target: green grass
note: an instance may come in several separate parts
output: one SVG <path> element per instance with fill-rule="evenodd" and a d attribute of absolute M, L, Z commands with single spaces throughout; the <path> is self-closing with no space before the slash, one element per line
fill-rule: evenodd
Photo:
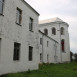
<path fill-rule="evenodd" d="M 51 64 L 47 65 L 47 64 L 40 65 L 40 69 L 38 70 L 31 71 L 18 73 L 10 74 L 3 76 L 4 77 L 77 77 L 77 63 L 73 62 L 74 63 L 66 64 Z"/>

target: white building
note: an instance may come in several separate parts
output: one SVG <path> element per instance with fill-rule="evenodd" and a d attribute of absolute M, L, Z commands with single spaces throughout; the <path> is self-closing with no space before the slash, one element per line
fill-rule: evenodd
<path fill-rule="evenodd" d="M 57 51 L 59 51 L 58 48 L 59 43 L 50 37 L 44 34 L 44 33 L 39 30 L 39 41 L 40 39 L 39 44 L 39 51 L 40 59 L 40 63 L 58 63 L 57 60 Z"/>
<path fill-rule="evenodd" d="M 70 61 L 70 49 L 69 40 L 69 36 L 68 29 L 69 25 L 65 22 L 58 18 L 51 18 L 53 19 L 43 20 L 39 22 L 40 26 L 39 24 L 39 30 L 42 32 L 46 35 L 46 38 L 45 37 L 43 38 L 46 39 L 45 41 L 44 39 L 43 41 L 43 45 L 42 49 L 40 45 L 40 48 L 38 48 L 42 50 L 39 50 L 39 52 L 43 54 L 43 58 L 43 62 L 45 62 L 47 61 L 44 61 L 46 57 L 47 58 L 48 58 L 47 55 L 45 55 L 42 53 L 46 53 L 44 54 L 48 53 L 47 54 L 50 53 L 51 53 L 52 54 L 50 55 L 50 54 L 49 55 L 49 57 L 51 57 L 50 60 L 50 62 L 55 63 L 55 62 L 59 63 L 68 62 Z M 52 41 L 54 42 L 50 42 L 49 38 L 47 38 L 48 37 L 49 37 L 55 40 Z M 49 46 L 49 48 L 47 48 L 46 43 L 48 40 Z M 41 34 L 40 33 L 40 37 L 43 39 L 41 36 L 43 35 Z M 58 41 L 57 46 L 55 44 L 57 40 L 57 43 Z M 54 55 L 52 57 L 51 55 Z M 55 46 L 55 49 L 54 47 Z"/>
<path fill-rule="evenodd" d="M 39 14 L 28 4 L 23 0 L 0 0 L 0 74 L 8 73 L 12 72 L 25 71 L 29 69 L 38 69 L 39 60 L 37 59 L 39 59 L 38 42 L 38 18 Z"/>
<path fill-rule="evenodd" d="M 54 63 L 69 62 L 70 60 L 70 56 L 69 39 L 68 28 L 68 24 L 57 18 L 52 22 L 52 19 L 44 21 L 41 22 L 40 27 L 38 24 L 38 19 L 39 13 L 34 10 L 30 5 L 23 0 L 0 0 L 0 75 L 3 74 L 16 72 L 27 71 L 28 69 L 32 70 L 34 69 L 38 69 L 38 66 L 40 62 L 43 63 Z M 61 49 L 61 39 L 63 44 L 64 43 L 62 47 L 65 47 Z M 62 30 L 60 34 L 60 29 Z M 52 31 L 53 28 L 53 33 Z"/>

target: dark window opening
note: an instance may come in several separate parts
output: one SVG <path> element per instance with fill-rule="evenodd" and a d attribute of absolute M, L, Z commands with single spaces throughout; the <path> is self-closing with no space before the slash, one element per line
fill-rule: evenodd
<path fill-rule="evenodd" d="M 41 43 L 41 46 L 43 41 L 41 37 L 40 39 L 40 45 Z"/>
<path fill-rule="evenodd" d="M 61 27 L 61 35 L 64 35 L 64 29 L 65 28 Z"/>
<path fill-rule="evenodd" d="M 13 59 L 14 61 L 19 60 L 20 54 L 20 43 L 16 43 L 15 41 L 14 46 L 14 50 Z"/>
<path fill-rule="evenodd" d="M 0 14 L 3 14 L 3 10 L 4 0 L 0 0 Z"/>
<path fill-rule="evenodd" d="M 49 55 L 47 53 L 47 61 L 49 64 Z"/>
<path fill-rule="evenodd" d="M 47 41 L 47 48 L 49 45 L 49 41 Z"/>
<path fill-rule="evenodd" d="M 32 61 L 33 55 L 33 47 L 29 46 L 29 61 Z"/>
<path fill-rule="evenodd" d="M 47 36 L 48 34 L 48 29 L 44 29 L 44 32 Z"/>
<path fill-rule="evenodd" d="M 64 40 L 61 40 L 61 49 L 63 53 L 65 50 L 65 45 L 64 47 L 65 43 Z"/>
<path fill-rule="evenodd" d="M 42 62 L 42 53 L 40 53 L 40 62 Z"/>
<path fill-rule="evenodd" d="M 56 35 L 56 29 L 54 28 L 52 28 L 52 34 Z"/>

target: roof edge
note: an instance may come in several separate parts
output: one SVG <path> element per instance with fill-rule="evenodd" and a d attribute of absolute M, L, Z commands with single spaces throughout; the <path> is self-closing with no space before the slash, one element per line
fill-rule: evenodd
<path fill-rule="evenodd" d="M 57 43 L 59 43 L 57 41 L 50 37 L 46 35 L 41 31 L 40 30 L 38 31 L 47 37 L 51 39 Z"/>
<path fill-rule="evenodd" d="M 33 7 L 28 4 L 25 0 L 20 0 L 22 1 L 28 5 L 38 16 L 40 15 Z"/>

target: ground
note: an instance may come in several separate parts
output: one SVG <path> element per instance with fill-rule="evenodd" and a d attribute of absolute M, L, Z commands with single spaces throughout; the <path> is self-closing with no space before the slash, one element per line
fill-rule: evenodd
<path fill-rule="evenodd" d="M 30 71 L 30 70 L 26 72 L 17 73 L 5 75 L 1 77 L 77 77 L 77 63 L 73 62 L 74 63 L 64 64 L 46 64 L 40 65 L 40 69 L 38 70 Z"/>

